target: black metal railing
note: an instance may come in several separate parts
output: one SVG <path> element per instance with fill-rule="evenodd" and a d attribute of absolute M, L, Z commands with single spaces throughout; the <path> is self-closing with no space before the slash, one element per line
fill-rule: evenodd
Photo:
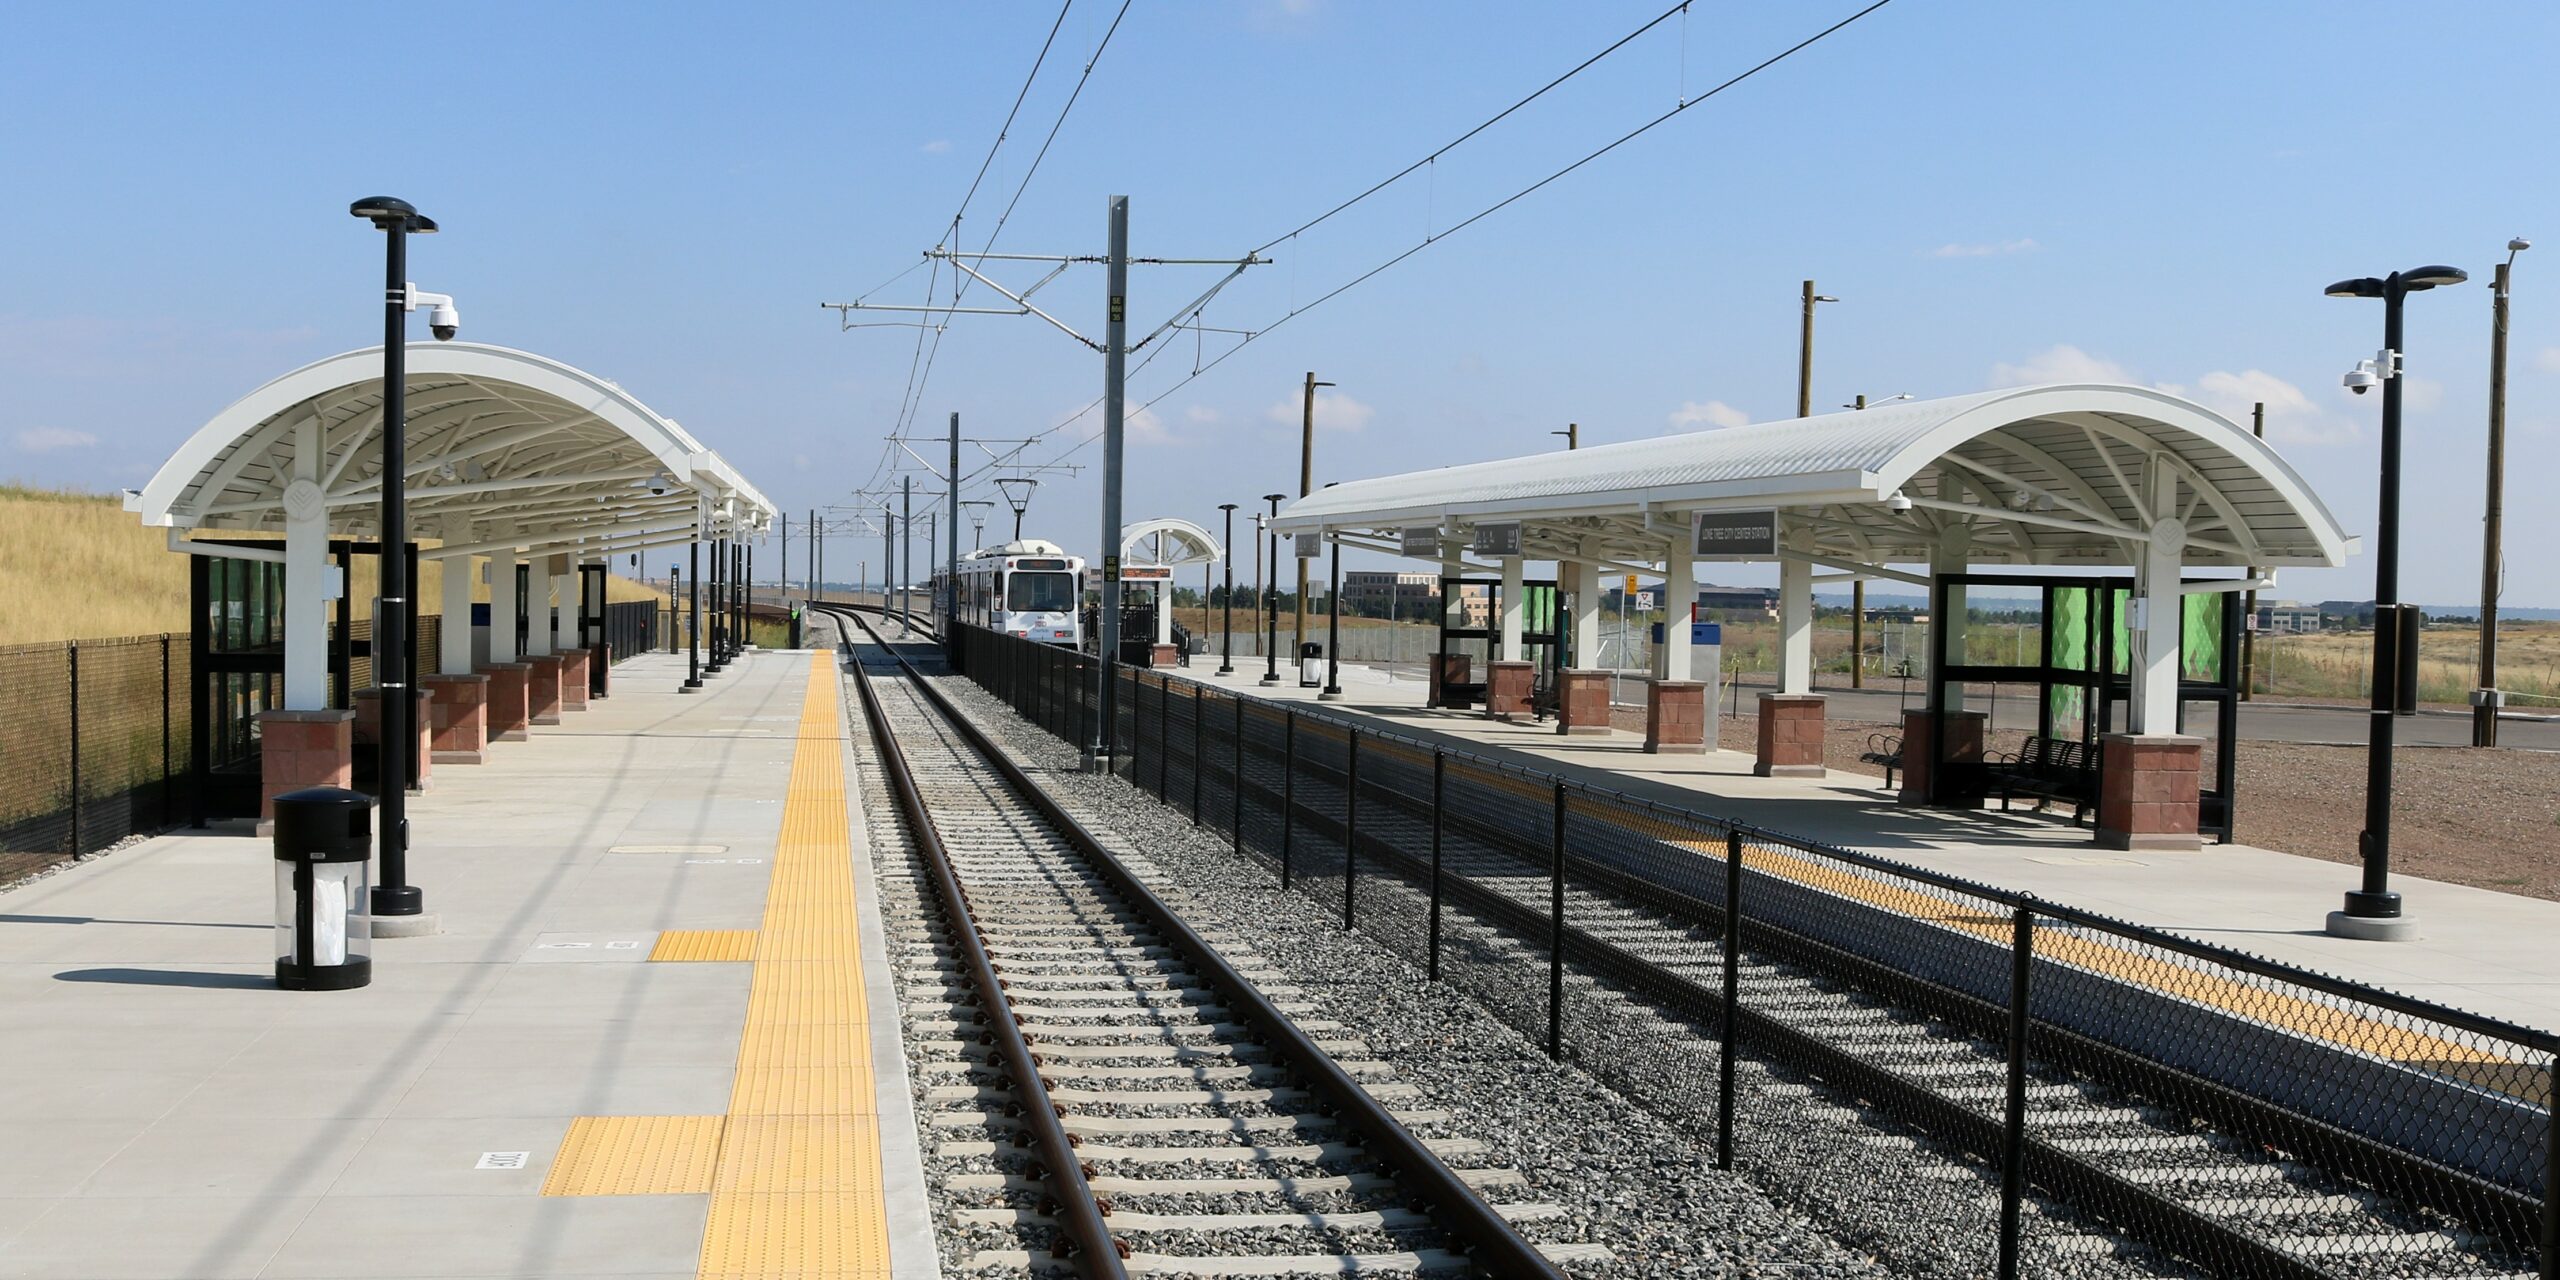
<path fill-rule="evenodd" d="M 603 639 L 611 662 L 617 663 L 652 650 L 658 642 L 660 605 L 654 599 L 608 603 L 603 608 Z"/>
<path fill-rule="evenodd" d="M 1801 1118 L 1817 1085 L 1857 1127 L 1913 1132 L 1940 1163 L 1905 1180 L 1881 1180 L 1863 1211 L 1902 1229 L 1866 1242 L 1886 1252 L 1915 1239 L 1979 1249 L 1980 1269 L 2011 1274 L 2119 1235 L 2234 1275 L 2554 1274 L 2553 1076 L 2560 1037 L 1897 862 L 1716 818 L 1325 714 L 1119 665 L 1112 765 L 1131 784 L 1230 838 L 1233 851 L 1441 981 L 1472 994 L 1538 1048 L 1583 1067 L 1715 1147 L 1720 1165 L 1782 1166 L 1755 1153 L 1823 1141 Z M 953 649 L 963 671 L 1042 729 L 1079 743 L 1090 725 L 1094 658 L 971 628 Z M 1853 1142 L 1839 1159 L 1888 1158 Z"/>
<path fill-rule="evenodd" d="M 127 837 L 172 825 L 187 811 L 182 797 L 190 739 L 186 703 L 190 650 L 184 635 L 158 635 L 0 648 L 0 796 L 0 886 L 56 863 L 110 847 Z"/>

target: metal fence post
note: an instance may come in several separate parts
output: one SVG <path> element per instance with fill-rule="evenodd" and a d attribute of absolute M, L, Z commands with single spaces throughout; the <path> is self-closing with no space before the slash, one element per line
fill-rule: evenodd
<path fill-rule="evenodd" d="M 1157 793 L 1159 800 L 1170 805 L 1169 782 L 1169 769 L 1172 753 L 1170 749 L 1170 709 L 1172 698 L 1170 676 L 1160 676 L 1158 692 L 1159 732 L 1157 743 L 1158 785 Z"/>
<path fill-rule="evenodd" d="M 161 713 L 161 804 L 160 823 L 162 827 L 174 826 L 172 724 L 170 708 L 172 667 L 171 662 L 171 638 L 166 632 L 160 637 Z"/>
<path fill-rule="evenodd" d="M 1201 822 L 1202 785 L 1204 774 L 1205 721 L 1203 715 L 1205 686 L 1195 683 L 1193 699 L 1193 741 L 1194 749 L 1192 766 L 1193 782 L 1191 798 L 1191 823 L 1197 828 Z"/>
<path fill-rule="evenodd" d="M 1344 840 L 1345 872 L 1343 890 L 1343 926 L 1347 931 L 1356 928 L 1356 851 L 1358 835 L 1359 731 L 1353 729 L 1347 732 L 1347 762 L 1345 800 L 1345 829 Z"/>
<path fill-rule="evenodd" d="M 1445 786 L 1445 752 L 1435 748 L 1433 754 L 1433 775 L 1431 805 L 1430 875 L 1427 938 L 1427 977 L 1434 982 L 1440 979 L 1440 949 L 1442 918 L 1442 894 L 1441 867 L 1443 836 L 1443 801 Z"/>
<path fill-rule="evenodd" d="M 1998 1274 L 2002 1280 L 2015 1280 L 2019 1273 L 2020 1222 L 2025 1174 L 2025 1102 L 2028 1032 L 2031 1018 L 2029 1004 L 2033 942 L 2033 914 L 2028 908 L 2020 907 L 2013 912 L 2013 962 L 2008 1027 L 2006 1098 L 2002 1155 Z"/>
<path fill-rule="evenodd" d="M 81 715 L 78 642 L 74 641 L 66 645 L 69 692 L 70 731 L 69 752 L 69 821 L 70 855 L 75 858 L 81 856 L 82 759 L 80 724 Z"/>
<path fill-rule="evenodd" d="M 1294 785 L 1296 769 L 1295 742 L 1295 710 L 1286 710 L 1284 714 L 1284 743 L 1282 813 L 1282 827 L 1280 851 L 1281 886 L 1284 891 L 1291 887 L 1294 832 Z"/>
<path fill-rule="evenodd" d="M 1551 899 L 1549 987 L 1549 1012 L 1546 1049 L 1551 1059 L 1560 1058 L 1563 992 L 1563 954 L 1565 935 L 1564 910 L 1565 837 L 1567 817 L 1567 786 L 1560 781 L 1553 786 L 1553 815 L 1551 845 Z"/>
<path fill-rule="evenodd" d="M 1234 711 L 1233 726 L 1231 780 L 1231 851 L 1240 857 L 1243 849 L 1242 819 L 1243 815 L 1245 701 L 1240 695 L 1232 699 Z"/>
<path fill-rule="evenodd" d="M 2550 1064 L 2546 1087 L 2546 1155 L 2539 1238 L 2540 1247 L 2539 1274 L 2542 1280 L 2560 1280 L 2560 1057 L 2555 1057 Z"/>
<path fill-rule="evenodd" d="M 1723 932 L 1722 1001 L 1719 1055 L 1717 1168 L 1730 1171 L 1733 1162 L 1734 1112 L 1738 1038 L 1739 955 L 1741 932 L 1741 885 L 1744 844 L 1740 830 L 1727 830 Z"/>

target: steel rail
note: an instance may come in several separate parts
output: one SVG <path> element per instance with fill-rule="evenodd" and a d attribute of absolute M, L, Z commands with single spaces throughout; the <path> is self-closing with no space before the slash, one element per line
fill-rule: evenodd
<path fill-rule="evenodd" d="M 937 827 L 932 820 L 862 662 L 854 658 L 855 685 L 902 814 L 922 853 L 946 924 L 968 970 L 979 1005 L 983 1042 L 997 1049 L 1014 1090 L 1039 1156 L 1054 1214 L 1077 1250 L 1071 1259 L 1079 1272 L 1095 1280 L 1127 1280 L 1123 1246 L 1112 1236 L 1103 1208 L 1063 1122 L 1064 1110 L 1050 1098 L 1048 1086 L 979 931 L 968 900 Z"/>
<path fill-rule="evenodd" d="M 1440 1225 L 1468 1246 L 1475 1268 L 1493 1275 L 1538 1280 L 1565 1280 L 1565 1274 L 1381 1104 L 1251 982 L 1025 772 L 1000 746 L 856 615 L 852 620 L 893 655 L 912 680 L 912 687 L 978 750 L 1200 973 L 1253 1030 L 1256 1038 L 1280 1054 L 1301 1079 L 1339 1115 L 1354 1140 L 1377 1153 L 1406 1187 L 1439 1211 Z"/>

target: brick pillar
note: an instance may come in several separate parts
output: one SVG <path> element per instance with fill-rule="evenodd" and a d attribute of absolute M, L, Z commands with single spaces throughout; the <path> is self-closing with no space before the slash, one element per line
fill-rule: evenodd
<path fill-rule="evenodd" d="M 2102 847 L 2119 850 L 2191 851 L 2199 848 L 2199 786 L 2203 742 L 2201 738 L 2173 735 L 2107 734 L 2101 740 L 2097 843 Z"/>
<path fill-rule="evenodd" d="M 1428 705 L 1434 707 L 1452 707 L 1463 710 L 1467 700 L 1464 695 L 1448 692 L 1453 686 L 1464 686 L 1472 681 L 1472 660 L 1469 654 L 1435 654 L 1429 670 L 1430 687 Z"/>
<path fill-rule="evenodd" d="M 528 739 L 530 663 L 521 662 L 487 664 L 480 670 L 489 677 L 487 697 L 487 737 L 490 742 L 519 742 Z"/>
<path fill-rule="evenodd" d="M 258 715 L 261 743 L 260 824 L 272 821 L 272 800 L 278 795 L 313 786 L 351 787 L 353 779 L 353 733 L 355 712 L 348 710 L 313 710 L 309 711 L 268 711 Z"/>
<path fill-rule="evenodd" d="M 1178 665 L 1180 653 L 1178 646 L 1168 643 L 1158 643 L 1151 646 L 1150 665 L 1156 668 L 1170 668 Z"/>
<path fill-rule="evenodd" d="M 564 712 L 585 711 L 589 696 L 589 652 L 584 649 L 573 649 L 560 652 L 559 697 L 560 709 Z"/>
<path fill-rule="evenodd" d="M 1822 777 L 1827 775 L 1825 745 L 1825 697 L 1812 694 L 1760 694 L 1758 702 L 1758 740 L 1754 773 L 1766 777 Z"/>
<path fill-rule="evenodd" d="M 1930 757 L 1930 731 L 1935 713 L 1916 708 L 1903 713 L 1902 757 L 1903 767 L 1898 803 L 1908 806 L 1922 806 L 1930 803 L 1927 797 L 1934 762 Z M 1944 753 L 1951 765 L 1979 765 L 1983 760 L 1987 715 L 1981 712 L 1953 711 L 1946 713 Z M 1979 808 L 1981 803 L 1978 797 L 1968 803 L 1949 801 L 1946 807 Z"/>
<path fill-rule="evenodd" d="M 1706 698 L 1706 686 L 1700 681 L 1649 680 L 1645 751 L 1652 753 L 1697 754 L 1713 749 L 1715 723 L 1711 717 Z"/>
<path fill-rule="evenodd" d="M 432 731 L 430 758 L 437 765 L 476 765 L 484 763 L 489 726 L 488 709 L 490 678 L 487 674 L 422 675 L 421 681 L 431 700 L 430 724 Z"/>
<path fill-rule="evenodd" d="M 527 703 L 529 723 L 538 726 L 558 725 L 561 721 L 561 655 L 554 653 L 528 657 Z"/>
<path fill-rule="evenodd" d="M 1489 664 L 1486 709 L 1488 717 L 1506 719 L 1530 713 L 1534 682 L 1534 665 L 1525 661 L 1495 661 Z"/>
<path fill-rule="evenodd" d="M 1568 735 L 1604 735 L 1611 731 L 1609 673 L 1604 671 L 1568 670 L 1562 673 L 1562 687 L 1558 701 L 1558 733 Z"/>

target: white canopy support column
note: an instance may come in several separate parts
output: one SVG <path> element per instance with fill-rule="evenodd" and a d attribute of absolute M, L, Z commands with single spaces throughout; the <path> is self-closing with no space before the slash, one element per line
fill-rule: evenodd
<path fill-rule="evenodd" d="M 1809 694 L 1813 691 L 1814 648 L 1813 643 L 1814 604 L 1813 591 L 1813 564 L 1797 555 L 1781 560 L 1779 594 L 1780 630 L 1778 692 L 1786 695 Z M 1781 545 L 1800 553 L 1808 550 L 1808 531 L 1794 520 L 1782 518 L 1779 530 Z"/>
<path fill-rule="evenodd" d="M 1569 564 L 1573 605 L 1570 623 L 1572 630 L 1570 649 L 1573 668 L 1577 670 L 1597 670 L 1601 646 L 1601 574 L 1598 566 L 1586 561 L 1560 562 L 1560 573 Z"/>
<path fill-rule="evenodd" d="M 1675 539 L 1665 562 L 1663 643 L 1658 646 L 1657 672 L 1663 680 L 1686 681 L 1691 679 L 1692 655 L 1688 629 L 1696 597 L 1694 563 L 1684 539 Z"/>
<path fill-rule="evenodd" d="M 1944 659 L 1950 666 L 1963 665 L 1967 659 L 1968 604 L 1966 588 L 1961 583 L 1946 587 L 1942 616 L 1931 616 L 1930 625 L 1944 629 Z M 1932 578 L 1965 573 L 1970 551 L 1970 528 L 1962 523 L 1952 523 L 1940 530 L 1931 550 L 1930 566 Z M 1945 689 L 1946 706 L 1950 711 L 1963 710 L 1966 693 L 1963 685 L 1951 682 Z"/>
<path fill-rule="evenodd" d="M 1496 661 L 1519 661 L 1524 659 L 1523 639 L 1525 610 L 1524 559 L 1520 556 L 1505 556 L 1501 561 L 1499 645 L 1494 654 Z"/>
<path fill-rule="evenodd" d="M 448 675 L 468 675 L 474 671 L 472 614 L 474 561 L 468 555 L 442 560 L 440 653 L 438 659 L 438 673 Z M 446 541 L 469 537 L 467 521 L 447 524 Z"/>
<path fill-rule="evenodd" d="M 502 551 L 483 562 L 490 596 L 489 661 L 493 663 L 516 663 L 520 658 L 514 622 L 520 607 L 517 586 L 517 561 L 512 551 Z"/>
<path fill-rule="evenodd" d="M 324 710 L 330 705 L 328 602 L 330 598 L 329 532 L 326 505 L 316 482 L 298 478 L 285 492 L 284 692 L 283 710 L 305 711 Z"/>
<path fill-rule="evenodd" d="M 554 651 L 565 653 L 579 649 L 579 587 L 575 556 L 563 553 L 551 557 L 552 586 L 558 601 L 554 626 Z"/>
<path fill-rule="evenodd" d="M 2136 735 L 2176 734 L 2181 642 L 2183 637 L 2183 598 L 2180 588 L 2186 533 L 2184 523 L 2173 516 L 2153 522 L 2139 569 L 2135 597 L 2134 654 L 2129 705 L 2129 732 Z"/>
<path fill-rule="evenodd" d="M 532 558 L 526 562 L 525 601 L 526 621 L 524 655 L 529 658 L 549 656 L 553 652 L 552 639 L 554 633 L 550 609 L 551 582 L 546 561 L 540 558 Z"/>
<path fill-rule="evenodd" d="M 1160 579 L 1155 584 L 1155 603 L 1156 631 L 1154 643 L 1164 646 L 1173 643 L 1173 582 L 1169 579 Z"/>

